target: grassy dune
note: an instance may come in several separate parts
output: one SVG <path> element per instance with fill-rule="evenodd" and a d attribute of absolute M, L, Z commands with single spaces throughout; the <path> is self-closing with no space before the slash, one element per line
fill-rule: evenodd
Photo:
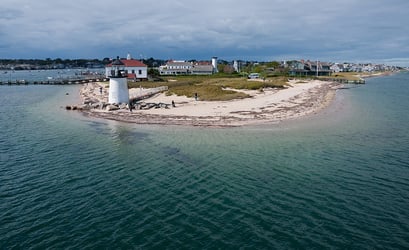
<path fill-rule="evenodd" d="M 338 78 L 343 79 L 350 80 L 354 81 L 359 80 L 361 79 L 359 75 L 359 73 L 355 72 L 339 72 L 337 73 L 333 73 L 331 77 L 334 78 Z"/>
<path fill-rule="evenodd" d="M 129 88 L 137 88 L 141 86 L 147 88 L 162 86 L 168 86 L 169 89 L 167 93 L 168 95 L 175 94 L 181 96 L 194 97 L 196 92 L 201 100 L 212 101 L 219 101 L 246 98 L 249 96 L 244 93 L 235 91 L 229 89 L 244 89 L 255 90 L 267 87 L 275 87 L 282 88 L 287 83 L 287 78 L 283 77 L 275 77 L 269 78 L 264 81 L 250 81 L 246 78 L 240 77 L 235 77 L 219 76 L 180 76 L 164 77 L 164 82 L 142 82 L 130 83 L 128 84 Z"/>

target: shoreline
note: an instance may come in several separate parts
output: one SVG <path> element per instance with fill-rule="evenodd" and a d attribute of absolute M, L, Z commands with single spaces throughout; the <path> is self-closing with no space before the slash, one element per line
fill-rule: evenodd
<path fill-rule="evenodd" d="M 292 120 L 314 114 L 319 112 L 330 105 L 334 99 L 336 92 L 342 85 L 338 83 L 315 80 L 305 81 L 301 81 L 291 80 L 290 87 L 283 89 L 264 89 L 263 91 L 243 90 L 235 90 L 244 92 L 252 96 L 249 98 L 227 101 L 197 101 L 193 98 L 189 98 L 185 96 L 167 96 L 163 93 L 157 94 L 149 98 L 143 100 L 144 103 L 166 103 L 168 108 L 154 108 L 146 110 L 140 109 L 135 109 L 131 111 L 128 109 L 123 109 L 107 111 L 106 109 L 95 108 L 89 109 L 81 109 L 80 112 L 88 117 L 99 118 L 129 123 L 149 125 L 166 125 L 189 126 L 212 127 L 238 127 L 254 125 L 277 124 L 284 121 Z M 99 91 L 101 85 L 98 82 L 85 84 L 80 91 L 80 96 L 84 102 L 107 102 L 108 89 L 104 88 L 102 95 Z M 140 89 L 130 89 L 130 95 L 136 91 Z M 173 100 L 175 107 L 170 106 Z"/>

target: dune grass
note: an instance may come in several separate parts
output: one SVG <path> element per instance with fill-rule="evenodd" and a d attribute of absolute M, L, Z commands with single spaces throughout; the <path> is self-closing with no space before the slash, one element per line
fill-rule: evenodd
<path fill-rule="evenodd" d="M 166 93 L 170 95 L 175 94 L 181 96 L 194 97 L 196 92 L 197 93 L 199 100 L 208 101 L 226 101 L 234 99 L 242 99 L 250 96 L 244 93 L 231 90 L 226 90 L 221 87 L 223 86 L 209 85 L 190 85 L 188 86 L 183 86 L 175 87 L 171 89 Z"/>
<path fill-rule="evenodd" d="M 336 73 L 333 73 L 331 77 L 333 78 L 337 78 L 349 80 L 354 81 L 360 80 L 360 76 L 358 74 L 360 73 L 354 72 L 340 72 Z"/>
<path fill-rule="evenodd" d="M 200 100 L 213 101 L 228 100 L 245 98 L 249 97 L 247 94 L 233 90 L 236 89 L 243 89 L 256 90 L 268 87 L 277 88 L 281 88 L 285 86 L 288 78 L 282 77 L 275 77 L 269 78 L 264 81 L 250 81 L 246 78 L 240 77 L 239 76 L 231 77 L 213 75 L 211 76 L 180 76 L 164 77 L 162 82 L 142 82 L 128 83 L 128 88 L 140 88 L 138 87 L 150 88 L 162 86 L 168 86 L 168 95 L 175 94 L 181 96 L 194 97 L 195 93 L 197 93 Z"/>

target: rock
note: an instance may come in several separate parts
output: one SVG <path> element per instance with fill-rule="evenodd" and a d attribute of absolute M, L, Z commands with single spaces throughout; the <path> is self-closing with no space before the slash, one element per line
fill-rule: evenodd
<path fill-rule="evenodd" d="M 128 108 L 127 104 L 123 103 L 119 105 L 119 108 L 122 109 L 128 109 Z"/>
<path fill-rule="evenodd" d="M 106 106 L 106 110 L 109 111 L 119 110 L 119 107 L 115 105 L 111 104 Z"/>
<path fill-rule="evenodd" d="M 85 105 L 81 105 L 81 106 L 77 108 L 80 110 L 90 110 L 91 108 L 91 106 L 86 104 L 83 104 Z"/>
<path fill-rule="evenodd" d="M 89 97 L 85 97 L 87 98 L 84 98 L 83 104 L 86 104 L 91 103 L 91 99 Z"/>
<path fill-rule="evenodd" d="M 66 110 L 71 110 L 72 109 L 71 106 L 67 105 L 66 108 Z"/>
<path fill-rule="evenodd" d="M 99 101 L 99 100 L 95 98 L 94 98 L 90 100 L 92 101 L 91 102 L 92 104 L 100 102 Z"/>

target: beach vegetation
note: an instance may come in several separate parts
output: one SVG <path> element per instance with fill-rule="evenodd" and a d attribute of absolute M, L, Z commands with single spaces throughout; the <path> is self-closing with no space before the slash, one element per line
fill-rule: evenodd
<path fill-rule="evenodd" d="M 181 96 L 185 96 L 193 98 L 197 94 L 199 100 L 206 101 L 226 101 L 234 99 L 241 99 L 249 97 L 249 95 L 244 93 L 232 90 L 225 90 L 222 86 L 212 85 L 189 85 L 183 86 L 175 87 L 169 90 L 167 94 L 170 95 L 175 94 Z"/>
<path fill-rule="evenodd" d="M 237 90 L 259 90 L 265 88 L 284 88 L 287 84 L 287 77 L 269 77 L 264 79 L 250 80 L 245 76 L 239 74 L 219 73 L 215 75 L 197 76 L 198 75 L 190 76 L 167 76 L 162 78 L 163 82 L 128 82 L 128 88 L 137 88 L 141 87 L 146 88 L 152 88 L 162 86 L 167 86 L 168 90 L 167 94 L 170 95 L 175 94 L 181 96 L 193 97 L 196 92 L 201 100 L 212 101 L 230 100 L 250 97 L 246 94 Z"/>
<path fill-rule="evenodd" d="M 335 73 L 330 77 L 334 78 L 345 79 L 345 80 L 356 81 L 361 79 L 361 78 L 358 74 L 360 73 L 354 72 L 337 72 L 339 73 Z M 323 78 L 325 78 L 324 76 Z"/>

